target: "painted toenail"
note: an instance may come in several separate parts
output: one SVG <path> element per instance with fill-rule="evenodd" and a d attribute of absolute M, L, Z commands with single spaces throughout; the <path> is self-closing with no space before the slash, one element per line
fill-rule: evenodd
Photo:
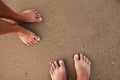
<path fill-rule="evenodd" d="M 40 38 L 38 36 L 37 41 L 40 41 Z"/>
<path fill-rule="evenodd" d="M 40 21 L 42 21 L 42 18 L 40 18 Z"/>

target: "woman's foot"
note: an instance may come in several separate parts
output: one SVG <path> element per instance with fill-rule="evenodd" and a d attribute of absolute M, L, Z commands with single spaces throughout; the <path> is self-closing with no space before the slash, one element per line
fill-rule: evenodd
<path fill-rule="evenodd" d="M 90 75 L 90 67 L 91 69 L 90 65 L 91 67 L 91 62 L 89 60 L 85 55 L 82 54 L 78 55 L 80 54 L 75 54 L 74 57 L 75 67 L 77 75 L 77 80 L 88 80 Z"/>
<path fill-rule="evenodd" d="M 42 21 L 42 17 L 39 13 L 39 12 L 34 9 L 30 10 L 27 10 L 20 13 L 17 13 L 19 14 L 15 17 L 16 21 L 23 22 L 41 22 Z"/>
<path fill-rule="evenodd" d="M 40 42 L 40 37 L 35 34 L 32 32 L 23 28 L 20 28 L 22 29 L 17 32 L 18 37 L 22 40 L 22 42 L 28 45 L 32 45 L 38 42 L 39 40 Z"/>
<path fill-rule="evenodd" d="M 51 75 L 52 80 L 66 80 L 67 79 L 66 76 L 66 71 L 64 62 L 61 60 L 59 60 L 58 64 L 57 61 L 54 61 L 51 66 L 50 73 L 50 77 Z"/>

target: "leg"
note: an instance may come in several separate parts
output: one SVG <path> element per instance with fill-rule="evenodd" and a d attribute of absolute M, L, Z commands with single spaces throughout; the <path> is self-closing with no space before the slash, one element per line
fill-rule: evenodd
<path fill-rule="evenodd" d="M 28 45 L 32 45 L 33 43 L 37 43 L 40 39 L 38 36 L 31 32 L 20 26 L 16 24 L 11 24 L 7 22 L 0 20 L 0 35 L 10 33 L 16 33 L 23 42 Z"/>
<path fill-rule="evenodd" d="M 66 75 L 66 71 L 64 62 L 61 60 L 59 60 L 59 65 L 56 60 L 55 62 L 54 60 L 54 63 L 52 63 L 50 71 L 50 73 L 52 80 L 67 80 Z"/>
<path fill-rule="evenodd" d="M 41 22 L 42 20 L 41 15 L 35 10 L 27 10 L 23 12 L 19 13 L 17 13 L 15 12 L 6 5 L 0 0 L 0 17 L 2 18 L 6 18 L 11 19 L 15 21 L 24 22 Z"/>
<path fill-rule="evenodd" d="M 82 54 L 78 55 L 80 54 L 75 54 L 74 57 L 75 67 L 77 75 L 77 80 L 88 80 L 90 75 L 90 69 L 91 63 L 87 57 L 84 55 Z"/>

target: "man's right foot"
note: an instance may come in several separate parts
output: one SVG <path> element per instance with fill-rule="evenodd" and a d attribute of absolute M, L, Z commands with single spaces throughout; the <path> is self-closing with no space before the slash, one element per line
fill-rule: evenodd
<path fill-rule="evenodd" d="M 64 62 L 61 60 L 60 59 L 58 64 L 57 61 L 54 61 L 54 63 L 52 63 L 50 71 L 50 75 L 52 79 L 53 80 L 66 80 L 66 71 Z"/>
<path fill-rule="evenodd" d="M 74 57 L 75 67 L 77 76 L 77 80 L 88 80 L 90 76 L 90 67 L 91 69 L 90 65 L 91 67 L 91 62 L 89 60 L 85 55 L 82 54 L 78 55 L 80 54 L 75 54 Z"/>

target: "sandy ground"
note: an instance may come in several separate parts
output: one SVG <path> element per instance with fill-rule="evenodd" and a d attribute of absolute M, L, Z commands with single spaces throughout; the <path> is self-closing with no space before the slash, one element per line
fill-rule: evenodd
<path fill-rule="evenodd" d="M 39 43 L 29 47 L 22 43 L 17 36 L 18 35 L 13 34 L 9 34 L 0 36 L 0 80 L 51 80 L 49 75 L 49 71 L 50 63 L 54 61 L 55 60 L 62 59 L 65 61 L 68 73 L 68 77 L 72 80 L 76 80 L 76 75 L 74 67 L 73 58 L 73 54 L 78 52 L 86 54 L 90 59 L 92 62 L 92 70 L 90 80 L 120 80 L 120 68 L 119 70 L 120 64 L 120 0 L 2 0 L 10 7 L 17 12 L 19 12 L 23 11 L 27 9 L 36 9 L 43 15 L 44 19 L 45 20 L 41 23 L 31 24 L 23 24 L 23 26 L 25 26 L 29 29 L 41 36 L 41 42 L 39 42 Z"/>

